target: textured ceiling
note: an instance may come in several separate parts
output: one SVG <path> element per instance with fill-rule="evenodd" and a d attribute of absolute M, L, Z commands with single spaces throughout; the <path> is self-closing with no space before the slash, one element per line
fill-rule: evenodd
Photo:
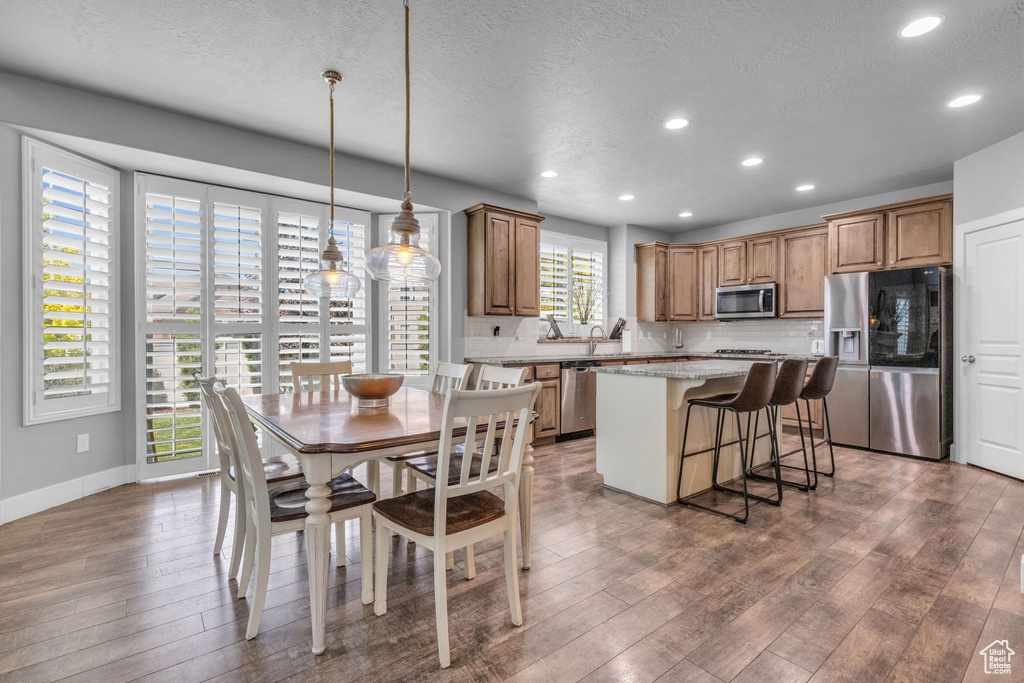
<path fill-rule="evenodd" d="M 413 0 L 413 168 L 536 199 L 542 211 L 606 225 L 632 223 L 677 231 L 950 179 L 953 161 L 1024 129 L 1024 2 L 1017 0 L 642 0 Z M 326 87 L 318 76 L 323 68 L 336 68 L 346 77 L 337 94 L 339 150 L 400 164 L 402 137 L 402 0 L 120 0 L 35 0 L 0 3 L 0 68 L 303 142 L 325 145 Z M 943 13 L 947 21 L 932 33 L 910 40 L 896 36 L 902 24 L 926 13 Z M 985 96 L 976 106 L 949 110 L 944 102 L 969 91 Z M 666 131 L 661 124 L 676 115 L 691 120 L 683 130 Z M 765 157 L 763 165 L 746 169 L 738 163 L 749 154 Z M 815 183 L 815 191 L 795 193 L 796 184 Z M 553 180 L 538 176 L 546 168 L 560 172 Z M 687 221 L 676 216 L 684 209 L 696 214 Z M 616 199 L 627 192 L 637 196 L 631 203 Z"/>

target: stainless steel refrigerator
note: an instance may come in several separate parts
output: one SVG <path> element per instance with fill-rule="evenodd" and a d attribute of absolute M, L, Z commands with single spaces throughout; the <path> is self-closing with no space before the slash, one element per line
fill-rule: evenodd
<path fill-rule="evenodd" d="M 952 301 L 951 274 L 945 266 L 826 276 L 825 288 L 825 319 L 826 353 L 840 358 L 834 387 L 828 398 L 833 441 L 838 444 L 930 459 L 947 458 L 952 440 Z"/>

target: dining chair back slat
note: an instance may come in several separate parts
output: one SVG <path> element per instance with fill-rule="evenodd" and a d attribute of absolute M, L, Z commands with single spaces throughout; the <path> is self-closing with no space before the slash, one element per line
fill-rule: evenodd
<path fill-rule="evenodd" d="M 315 379 L 319 377 L 319 391 L 331 391 L 332 377 L 335 390 L 341 390 L 341 375 L 353 374 L 351 361 L 316 362 L 292 362 L 291 369 L 294 393 L 302 393 L 302 378 L 307 378 L 307 393 L 313 394 L 315 389 Z"/>
<path fill-rule="evenodd" d="M 472 369 L 472 364 L 455 364 L 442 361 L 438 362 L 430 379 L 430 392 L 437 394 L 445 394 L 450 389 L 461 389 L 465 386 Z"/>
<path fill-rule="evenodd" d="M 481 365 L 477 379 L 476 388 L 480 390 L 509 388 L 520 386 L 526 382 L 528 367 L 512 368 L 490 365 Z"/>

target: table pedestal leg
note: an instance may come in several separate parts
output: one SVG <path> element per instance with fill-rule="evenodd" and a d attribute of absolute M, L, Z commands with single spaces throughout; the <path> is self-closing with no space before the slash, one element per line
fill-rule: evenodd
<path fill-rule="evenodd" d="M 310 485 L 305 494 L 308 500 L 304 508 L 308 515 L 305 526 L 307 562 L 312 630 L 312 653 L 321 654 L 326 650 L 326 615 L 327 589 L 331 535 L 331 519 L 328 513 L 331 507 L 328 497 L 332 491 L 327 484 L 330 480 L 330 460 L 326 458 L 309 458 L 302 462 L 306 480 Z"/>
<path fill-rule="evenodd" d="M 533 483 L 534 471 L 533 446 L 527 444 L 524 454 L 520 487 L 520 502 L 519 507 L 522 547 L 522 566 L 525 570 L 530 568 L 530 553 L 531 545 L 530 540 L 532 520 Z"/>

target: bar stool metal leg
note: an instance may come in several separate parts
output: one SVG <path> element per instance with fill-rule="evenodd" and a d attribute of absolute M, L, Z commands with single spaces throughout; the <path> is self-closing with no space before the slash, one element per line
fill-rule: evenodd
<path fill-rule="evenodd" d="M 721 486 L 717 480 L 717 476 L 725 424 L 725 409 L 718 409 L 716 418 L 715 445 L 713 449 L 712 486 L 713 490 L 733 492 L 742 495 L 744 500 L 744 510 L 742 515 L 733 514 L 707 506 L 692 502 L 692 496 L 682 497 L 681 492 L 681 487 L 685 458 L 708 452 L 709 449 L 692 453 L 686 453 L 685 449 L 688 432 L 689 421 L 692 408 L 692 404 L 688 406 L 686 418 L 677 486 L 677 503 L 693 507 L 726 517 L 745 524 L 749 517 L 749 497 L 747 489 L 746 472 L 746 459 L 744 451 L 739 413 L 733 411 L 736 417 L 737 429 L 737 443 L 740 449 L 741 465 L 741 474 L 743 481 L 743 490 L 739 491 Z"/>

